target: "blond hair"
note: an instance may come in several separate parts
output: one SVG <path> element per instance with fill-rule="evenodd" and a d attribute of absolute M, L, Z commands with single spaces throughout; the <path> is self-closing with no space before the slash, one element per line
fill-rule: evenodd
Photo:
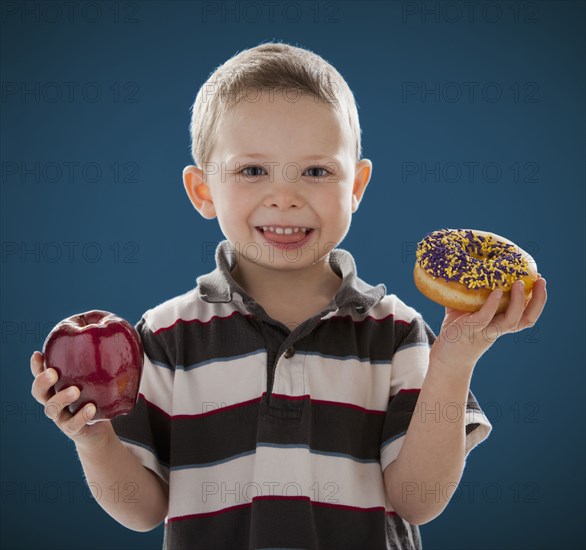
<path fill-rule="evenodd" d="M 210 159 L 210 154 L 218 137 L 217 132 L 223 118 L 244 96 L 249 101 L 253 100 L 248 95 L 250 91 L 261 92 L 265 90 L 286 92 L 292 90 L 312 96 L 316 100 L 328 103 L 347 123 L 354 142 L 356 163 L 361 159 L 361 133 L 356 102 L 353 93 L 340 73 L 330 64 L 320 56 L 306 49 L 279 42 L 268 42 L 242 51 L 229 59 L 215 70 L 200 89 L 191 109 L 192 113 L 190 126 L 191 142 L 191 154 L 197 166 L 201 169 Z"/>

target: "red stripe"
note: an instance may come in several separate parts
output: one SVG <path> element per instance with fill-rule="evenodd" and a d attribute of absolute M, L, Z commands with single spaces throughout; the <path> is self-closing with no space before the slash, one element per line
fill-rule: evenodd
<path fill-rule="evenodd" d="M 148 407 L 153 409 L 157 411 L 166 417 L 172 420 L 172 416 L 156 405 L 148 400 L 146 398 L 143 393 L 139 393 L 139 398 L 142 398 L 145 402 L 147 406 Z"/>
<path fill-rule="evenodd" d="M 359 320 L 355 320 L 354 323 L 357 324 L 362 323 L 367 320 L 370 320 L 374 322 L 383 322 L 390 318 L 394 318 L 394 314 L 391 313 L 384 317 L 380 318 L 376 318 L 372 316 L 368 315 L 363 319 Z M 350 315 L 343 315 L 339 316 L 333 316 L 327 320 L 340 319 L 347 319 L 353 317 Z M 398 324 L 410 325 L 412 321 L 408 321 L 399 319 L 395 319 L 393 323 Z"/>
<path fill-rule="evenodd" d="M 263 392 L 262 396 L 242 402 L 196 414 L 188 414 L 170 415 L 162 409 L 151 402 L 140 392 L 138 397 L 143 399 L 148 407 L 152 408 L 171 420 L 197 418 L 203 417 L 247 406 L 254 403 L 261 401 L 267 392 Z M 324 400 L 311 399 L 310 395 L 294 396 L 272 393 L 273 397 L 289 401 L 298 401 L 306 399 L 313 403 L 323 404 L 353 409 L 369 414 L 378 415 L 384 415 L 387 411 L 373 410 L 367 409 L 354 404 Z M 399 390 L 409 392 L 420 391 L 408 389 L 409 390 Z"/>
<path fill-rule="evenodd" d="M 224 407 L 209 410 L 204 413 L 191 415 L 185 414 L 175 415 L 170 418 L 174 419 L 184 419 L 209 416 L 217 413 L 235 409 L 249 405 L 253 403 L 261 401 L 262 397 L 258 397 L 247 401 L 238 403 Z"/>
<path fill-rule="evenodd" d="M 277 394 L 273 393 L 272 396 L 282 399 L 292 401 L 307 398 L 313 403 L 324 404 L 352 409 L 367 413 L 367 414 L 384 415 L 387 411 L 371 410 L 367 409 L 363 407 L 353 404 L 342 402 L 337 402 L 326 400 L 311 399 L 309 395 L 299 396 L 290 396 L 282 394 Z"/>
<path fill-rule="evenodd" d="M 284 394 L 280 394 L 272 393 L 272 396 L 278 398 L 288 401 L 298 401 L 306 399 L 311 399 L 309 394 L 302 395 L 298 396 L 292 396 Z M 264 395 L 267 393 L 265 392 L 262 394 Z"/>
<path fill-rule="evenodd" d="M 162 332 L 169 330 L 173 328 L 180 323 L 185 324 L 190 324 L 197 323 L 202 325 L 206 325 L 210 323 L 216 319 L 229 319 L 235 316 L 240 315 L 246 318 L 253 316 L 251 315 L 244 315 L 240 312 L 236 310 L 229 315 L 224 317 L 216 315 L 212 316 L 209 320 L 203 321 L 198 319 L 186 320 L 182 319 L 178 319 L 172 324 L 166 327 L 163 327 L 155 331 L 153 334 L 157 335 Z"/>
<path fill-rule="evenodd" d="M 274 501 L 278 500 L 285 501 L 307 501 L 312 505 L 336 509 L 360 512 L 382 512 L 390 516 L 398 514 L 394 511 L 387 511 L 384 507 L 380 506 L 367 508 L 362 508 L 354 506 L 315 501 L 305 496 L 288 496 L 269 495 L 253 497 L 252 502 L 233 506 L 212 512 L 198 513 L 181 516 L 171 517 L 167 518 L 167 522 L 182 521 L 192 519 L 210 517 L 244 508 L 249 507 L 256 501 Z"/>
<path fill-rule="evenodd" d="M 351 511 L 364 512 L 376 512 L 385 511 L 384 507 L 380 506 L 368 508 L 360 508 L 355 506 L 336 504 L 329 502 L 312 502 L 313 505 L 330 508 L 337 509 L 342 509 Z"/>
<path fill-rule="evenodd" d="M 168 326 L 156 330 L 153 334 L 156 335 L 173 328 L 180 323 L 185 324 L 189 324 L 198 323 L 202 325 L 206 325 L 217 319 L 229 319 L 237 315 L 240 315 L 245 318 L 250 318 L 254 315 L 247 314 L 243 314 L 239 311 L 236 310 L 229 315 L 224 317 L 216 315 L 212 316 L 209 320 L 205 321 L 197 319 L 188 320 L 178 319 Z M 367 320 L 370 320 L 374 322 L 383 322 L 390 318 L 394 317 L 394 314 L 390 314 L 385 317 L 379 318 L 375 318 L 369 315 L 360 320 L 354 320 L 354 324 L 360 324 Z M 352 315 L 345 315 L 343 316 L 334 316 L 326 320 L 333 320 L 352 319 Z M 398 324 L 410 325 L 411 321 L 396 319 L 393 323 Z"/>
<path fill-rule="evenodd" d="M 241 509 L 246 507 L 250 507 L 252 503 L 247 503 L 238 505 L 211 512 L 191 514 L 182 516 L 170 517 L 167 518 L 167 523 L 177 521 L 182 521 L 191 519 L 200 518 L 210 517 L 234 510 Z"/>
<path fill-rule="evenodd" d="M 306 501 L 312 503 L 311 499 L 307 496 L 299 496 L 277 495 L 266 495 L 264 496 L 256 496 L 252 498 L 252 501 L 272 501 L 277 500 L 288 501 L 292 500 L 295 501 Z"/>

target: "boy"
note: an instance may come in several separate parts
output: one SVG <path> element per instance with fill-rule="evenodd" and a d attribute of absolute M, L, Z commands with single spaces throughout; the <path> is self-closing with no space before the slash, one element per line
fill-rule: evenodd
<path fill-rule="evenodd" d="M 146 352 L 138 404 L 132 414 L 89 426 L 90 413 L 81 410 L 74 418 L 65 409 L 80 393 L 48 395 L 56 377 L 41 373 L 42 356 L 36 351 L 32 358 L 33 394 L 64 432 L 74 441 L 90 488 L 120 485 L 123 498 L 114 499 L 113 493 L 102 489 L 98 503 L 121 524 L 138 531 L 149 531 L 165 520 L 165 549 L 224 549 L 291 548 L 361 549 L 421 548 L 418 526 L 440 515 L 460 481 L 467 453 L 487 437 L 492 427 L 468 388 L 475 363 L 498 335 L 535 324 L 546 301 L 545 280 L 537 280 L 531 301 L 525 308 L 522 289 L 514 288 L 507 313 L 495 316 L 499 295 L 495 290 L 482 309 L 473 315 L 447 309 L 443 327 L 454 324 L 466 338 L 436 338 L 419 314 L 380 284 L 374 287 L 358 278 L 352 254 L 336 247 L 344 239 L 371 176 L 372 162 L 361 158 L 359 119 L 352 93 L 339 73 L 320 57 L 304 49 L 269 42 L 242 52 L 217 69 L 196 96 L 191 126 L 192 152 L 197 165 L 184 168 L 184 188 L 197 211 L 206 219 L 217 218 L 225 238 L 216 248 L 216 270 L 198 278 L 196 288 L 147 311 L 137 325 Z M 480 335 L 491 327 L 499 330 L 489 338 Z"/>

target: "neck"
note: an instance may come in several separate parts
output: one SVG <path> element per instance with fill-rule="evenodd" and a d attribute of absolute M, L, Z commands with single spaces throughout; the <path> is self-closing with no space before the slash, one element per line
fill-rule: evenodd
<path fill-rule="evenodd" d="M 332 301 L 343 280 L 332 270 L 329 264 L 329 253 L 325 258 L 306 268 L 296 270 L 292 269 L 282 270 L 268 268 L 240 257 L 231 274 L 235 281 L 257 302 L 284 303 L 282 302 L 298 303 L 300 295 L 307 299 Z"/>

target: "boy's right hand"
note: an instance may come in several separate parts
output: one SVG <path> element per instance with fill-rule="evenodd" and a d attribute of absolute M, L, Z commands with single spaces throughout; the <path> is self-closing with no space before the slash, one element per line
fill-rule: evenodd
<path fill-rule="evenodd" d="M 46 416 L 53 420 L 59 429 L 77 445 L 89 448 L 105 444 L 106 440 L 114 434 L 110 420 L 98 422 L 92 425 L 87 424 L 95 414 L 95 407 L 88 413 L 88 404 L 74 415 L 68 410 L 68 406 L 79 398 L 80 390 L 75 386 L 69 386 L 54 394 L 53 386 L 58 380 L 57 372 L 50 368 L 46 372 L 43 368 L 43 354 L 36 350 L 31 357 L 30 364 L 32 373 L 34 377 L 31 393 L 34 398 L 44 406 Z M 69 390 L 73 391 L 72 395 L 68 394 Z"/>

